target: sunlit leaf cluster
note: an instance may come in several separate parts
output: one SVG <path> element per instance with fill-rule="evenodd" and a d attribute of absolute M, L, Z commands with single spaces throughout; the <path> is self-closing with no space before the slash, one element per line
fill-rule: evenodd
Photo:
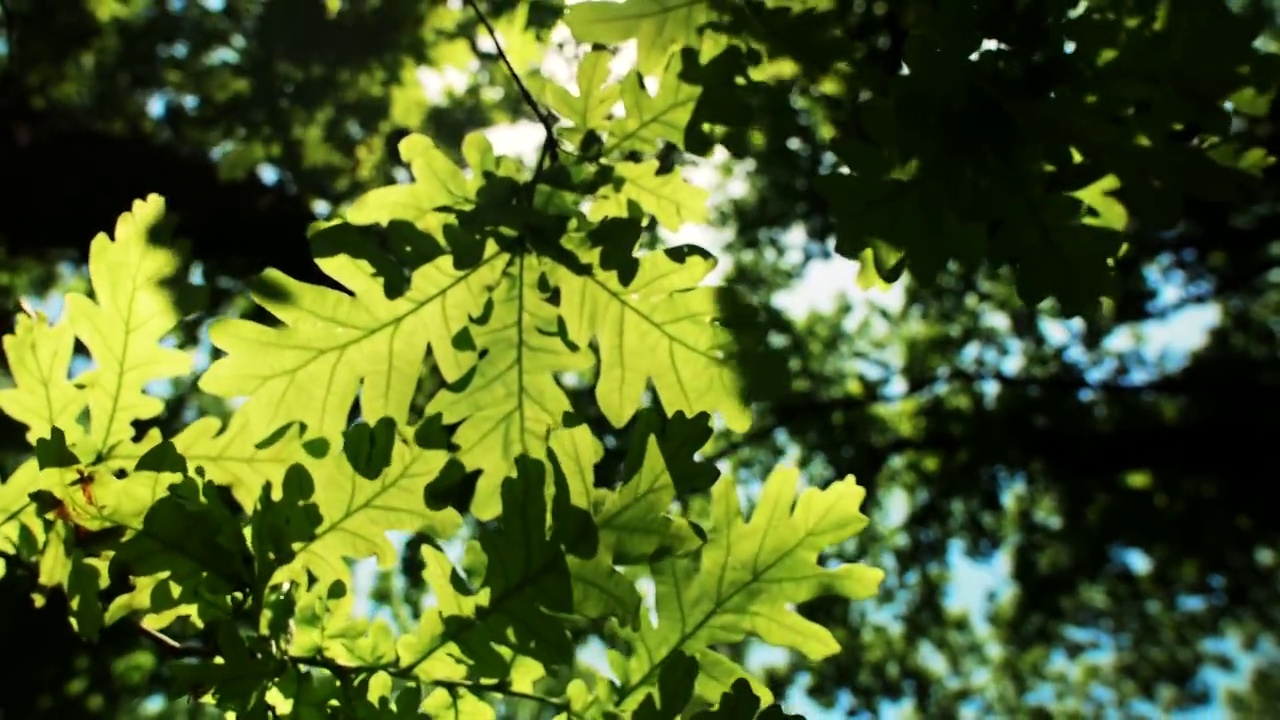
<path fill-rule="evenodd" d="M 56 322 L 34 310 L 3 340 L 15 386 L 0 392 L 0 409 L 27 427 L 32 456 L 0 484 L 0 545 L 7 572 L 32 572 L 45 592 L 65 592 L 76 631 L 92 640 L 109 624 L 131 623 L 175 654 L 173 689 L 244 717 L 448 717 L 505 717 L 519 703 L 564 717 L 732 717 L 781 716 L 770 691 L 722 650 L 755 637 L 819 661 L 841 649 L 830 631 L 805 619 L 795 608 L 819 595 L 870 598 L 883 575 L 868 566 L 820 562 L 821 553 L 863 530 L 862 490 L 851 477 L 816 488 L 789 467 L 778 468 L 749 503 L 731 475 L 705 484 L 693 444 L 663 443 L 645 418 L 671 417 L 704 438 L 711 423 L 737 433 L 751 427 L 714 288 L 705 284 L 716 260 L 698 246 L 651 247 L 654 231 L 706 220 L 708 196 L 681 176 L 680 150 L 700 89 L 681 80 L 681 59 L 651 45 L 689 40 L 672 25 L 646 23 L 628 29 L 645 43 L 638 70 L 612 83 L 603 50 L 582 59 L 576 90 L 545 85 L 546 104 L 559 115 L 534 168 L 498 155 L 480 132 L 461 143 L 462 168 L 430 138 L 414 133 L 398 144 L 412 181 L 374 189 L 310 232 L 316 263 L 332 283 L 315 286 L 269 270 L 254 285 L 253 301 L 273 319 L 219 318 L 207 332 L 217 357 L 198 376 L 198 390 L 230 407 L 229 417 L 199 416 L 172 435 L 136 428 L 163 412 L 163 382 L 194 374 L 194 349 L 171 343 L 186 282 L 165 229 L 165 201 L 156 194 L 138 202 L 91 245 L 89 295 L 68 295 Z M 409 624 L 357 614 L 351 563 L 371 557 L 389 568 L 403 551 L 391 533 L 416 534 L 426 598 Z M 592 413 L 640 438 L 638 453 L 621 478 L 597 471 L 605 446 L 585 420 Z M 589 634 L 606 642 L 610 673 L 579 659 L 576 646 Z M 615 22 L 608 13 L 586 7 L 570 15 L 575 31 Z M 657 74 L 656 90 L 646 89 L 640 72 Z M 72 374 L 76 356 L 89 368 Z"/>

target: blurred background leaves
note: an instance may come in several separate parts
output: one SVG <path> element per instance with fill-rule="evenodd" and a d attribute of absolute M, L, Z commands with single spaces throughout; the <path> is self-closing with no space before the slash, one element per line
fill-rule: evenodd
<path fill-rule="evenodd" d="M 853 472 L 868 488 L 874 523 L 846 553 L 886 569 L 886 589 L 874 603 L 817 600 L 804 610 L 838 634 L 845 653 L 821 668 L 757 647 L 744 659 L 802 714 L 915 711 L 926 717 L 991 716 L 1145 714 L 1204 705 L 1254 718 L 1277 706 L 1280 540 L 1268 492 L 1280 466 L 1272 449 L 1280 390 L 1280 256 L 1274 8 L 1259 3 L 1169 0 L 956 3 L 833 1 L 710 3 L 726 15 L 722 32 L 753 39 L 762 57 L 709 66 L 699 117 L 713 124 L 685 140 L 698 153 L 719 142 L 742 160 L 699 164 L 697 172 L 719 201 L 713 227 L 681 231 L 676 238 L 710 245 L 729 260 L 722 299 L 758 422 L 748 437 L 717 436 L 707 452 L 747 485 L 781 458 L 794 459 L 818 481 Z M 3 0 L 0 56 L 0 304 L 55 296 L 84 283 L 81 263 L 90 238 L 145 193 L 164 193 L 210 296 L 179 340 L 198 345 L 206 316 L 245 312 L 243 280 L 266 265 L 320 282 L 306 252 L 305 227 L 360 192 L 400 177 L 393 150 L 405 132 L 422 131 L 456 154 L 467 131 L 493 125 L 507 152 L 529 145 L 531 115 L 462 4 L 413 0 L 59 0 Z M 72 635 L 58 597 L 33 607 L 31 579 L 11 572 L 0 583 L 0 646 L 36 652 L 0 675 L 0 702 L 7 717 L 183 717 L 198 712 L 186 700 L 157 697 L 167 681 L 146 638 L 119 627 L 88 648 Z M 520 71 L 566 78 L 559 1 L 483 3 Z M 395 572 L 372 584 L 372 606 L 406 618 L 417 611 L 422 589 Z M 224 410 L 177 382 L 163 426 Z M 0 462 L 7 473 L 25 443 L 5 420 Z M 624 462 L 629 432 L 618 432 L 601 473 Z M 861 184 L 829 173 L 834 158 L 864 172 Z M 1220 692 L 1217 667 L 1235 672 L 1234 690 Z M 715 83 L 714 69 L 751 80 Z M 1087 187 L 1086 207 L 1062 200 Z"/>

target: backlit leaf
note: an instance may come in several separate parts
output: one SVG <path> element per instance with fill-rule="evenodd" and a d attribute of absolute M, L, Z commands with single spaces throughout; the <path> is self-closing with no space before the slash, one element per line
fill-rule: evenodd
<path fill-rule="evenodd" d="M 740 432 L 748 428 L 752 418 L 739 397 L 739 381 L 726 352 L 729 337 L 714 323 L 718 307 L 714 288 L 698 286 L 715 265 L 714 259 L 684 249 L 644 254 L 635 278 L 626 286 L 612 274 L 599 273 L 588 277 L 561 271 L 556 277 L 563 294 L 561 312 L 571 338 L 579 344 L 595 339 L 600 353 L 600 374 L 596 384 L 596 398 L 604 415 L 618 428 L 625 424 L 640 408 L 647 382 L 652 381 L 665 410 L 693 415 L 703 411 L 721 413 L 730 428 Z"/>

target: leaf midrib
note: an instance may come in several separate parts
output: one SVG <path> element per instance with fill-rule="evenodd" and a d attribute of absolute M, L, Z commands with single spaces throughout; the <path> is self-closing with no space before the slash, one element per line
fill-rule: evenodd
<path fill-rule="evenodd" d="M 365 331 L 356 336 L 318 350 L 301 362 L 292 367 L 264 377 L 263 384 L 278 380 L 283 377 L 294 376 L 303 369 L 316 362 L 321 358 L 336 352 L 343 352 L 379 334 L 388 328 L 405 322 L 409 317 L 418 313 L 473 277 L 479 270 L 495 260 L 505 255 L 501 250 L 497 250 L 464 273 L 450 282 L 446 286 L 400 314 L 392 316 L 374 327 L 358 329 Z M 450 254 L 441 258 L 453 258 Z"/>
<path fill-rule="evenodd" d="M 746 581 L 741 583 L 731 592 L 723 597 L 717 599 L 699 621 L 680 635 L 678 640 L 641 678 L 620 694 L 617 706 L 621 707 L 638 690 L 646 686 L 649 680 L 670 658 L 677 651 L 720 612 L 730 601 L 747 588 L 755 584 L 772 569 L 795 551 L 814 534 L 814 528 L 820 527 L 827 514 L 831 512 L 835 505 L 828 503 L 809 528 L 803 531 L 797 541 L 790 546 L 757 572 L 753 572 Z M 726 555 L 726 566 L 729 559 Z"/>

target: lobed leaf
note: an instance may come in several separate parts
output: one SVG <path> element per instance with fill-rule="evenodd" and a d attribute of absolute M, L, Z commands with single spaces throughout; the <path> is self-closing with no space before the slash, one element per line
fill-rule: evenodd
<path fill-rule="evenodd" d="M 609 125 L 609 136 L 604 152 L 609 155 L 631 151 L 650 153 L 657 151 L 662 143 L 684 145 L 685 133 L 702 91 L 701 87 L 683 82 L 680 78 L 683 62 L 678 54 L 668 59 L 655 94 L 651 95 L 645 86 L 642 72 L 632 72 L 620 82 L 620 89 L 625 111 L 624 116 Z"/>
<path fill-rule="evenodd" d="M 840 647 L 830 631 L 807 620 L 791 608 L 820 595 L 836 594 L 856 600 L 874 596 L 884 572 L 854 563 L 826 569 L 816 563 L 820 552 L 859 533 L 869 521 L 858 509 L 866 493 L 850 476 L 821 490 L 810 487 L 797 495 L 800 474 L 792 468 L 779 468 L 769 476 L 749 522 L 742 519 L 736 483 L 730 477 L 722 478 L 712 490 L 713 524 L 709 531 L 709 540 L 699 557 L 676 557 L 654 564 L 653 573 L 656 589 L 657 623 L 642 623 L 639 632 L 623 632 L 633 645 L 623 695 L 625 707 L 635 707 L 667 661 L 679 652 L 696 657 L 703 671 L 697 683 L 698 696 L 714 701 L 746 672 L 711 648 L 717 644 L 739 642 L 753 635 L 773 645 L 797 650 L 813 661 L 838 653 Z M 755 689 L 768 703 L 767 689 L 760 684 Z"/>
<path fill-rule="evenodd" d="M 230 594 L 251 584 L 253 577 L 248 550 L 238 521 L 217 496 L 217 487 L 178 475 L 145 471 L 133 474 L 117 484 L 119 490 L 132 496 L 122 503 L 104 497 L 101 504 L 109 511 L 105 519 L 113 525 L 129 527 L 133 530 L 110 557 L 111 567 L 117 578 L 127 573 L 134 587 L 113 599 L 105 615 L 107 625 L 131 613 L 141 613 L 143 626 L 161 630 L 180 617 L 188 617 L 202 625 L 210 619 L 231 617 L 232 609 Z"/>
<path fill-rule="evenodd" d="M 436 607 L 424 615 L 418 627 L 398 643 L 400 665 L 420 678 L 490 680 L 507 678 L 518 656 L 536 660 L 539 668 L 531 675 L 540 675 L 542 664 L 566 664 L 574 655 L 565 624 L 554 621 L 552 613 L 572 613 L 572 595 L 565 555 L 547 532 L 547 510 L 544 465 L 526 458 L 519 463 L 520 473 L 503 484 L 503 505 L 506 511 L 499 522 L 482 533 L 480 543 L 488 561 L 480 591 L 471 591 L 440 550 L 425 547 L 426 577 L 436 597 Z"/>
<path fill-rule="evenodd" d="M 181 318 L 173 297 L 179 286 L 174 276 L 182 266 L 176 253 L 163 242 L 161 227 L 166 204 L 158 195 L 151 195 L 118 218 L 114 240 L 102 232 L 90 244 L 89 269 L 94 299 L 76 293 L 68 294 L 64 318 L 51 327 L 41 315 L 19 318 L 13 334 L 5 336 L 4 347 L 16 386 L 0 392 L 0 410 L 28 425 L 27 439 L 36 443 L 39 457 L 42 442 L 58 446 L 67 466 L 98 459 L 106 470 L 130 466 L 146 446 L 159 441 L 154 434 L 134 443 L 134 422 L 155 418 L 165 409 L 163 401 L 144 392 L 148 383 L 187 374 L 191 365 L 190 354 L 161 344 Z M 63 524 L 54 537 L 46 538 L 40 514 L 30 502 L 31 493 L 48 492 L 71 503 L 70 508 L 94 515 L 99 510 L 86 506 L 79 492 L 71 492 L 67 484 L 77 478 L 70 466 L 41 470 L 37 462 L 27 461 L 0 488 L 0 547 L 42 556 L 41 580 L 47 587 L 67 583 L 75 571 L 77 584 L 84 585 L 87 571 L 71 561 L 77 557 L 63 546 L 69 541 Z M 71 382 L 67 379 L 76 338 L 84 343 L 95 365 Z M 88 408 L 88 429 L 80 426 L 80 416 Z"/>
<path fill-rule="evenodd" d="M 588 217 L 597 222 L 607 217 L 629 217 L 632 203 L 655 218 L 661 226 L 669 230 L 677 230 L 686 223 L 704 223 L 709 217 L 709 193 L 704 189 L 691 185 L 676 171 L 658 175 L 659 160 L 649 160 L 641 163 L 621 162 L 614 165 L 614 186 L 597 195 L 592 204 Z"/>
<path fill-rule="evenodd" d="M 357 198 L 345 213 L 347 220 L 357 225 L 386 224 L 393 220 L 408 220 L 424 231 L 439 237 L 450 220 L 447 208 L 468 208 L 474 203 L 474 190 L 464 174 L 428 137 L 415 133 L 407 136 L 398 143 L 400 157 L 408 164 L 414 180 L 410 183 L 391 185 L 373 189 Z"/>
<path fill-rule="evenodd" d="M 615 275 L 603 272 L 588 277 L 561 270 L 555 278 L 562 291 L 561 312 L 571 340 L 582 345 L 594 338 L 599 348 L 600 370 L 596 385 L 596 399 L 604 416 L 616 427 L 622 427 L 640 409 L 647 383 L 652 381 L 664 409 L 670 413 L 720 412 L 729 428 L 741 432 L 750 427 L 751 417 L 740 396 L 740 380 L 726 352 L 730 338 L 715 322 L 718 306 L 714 288 L 697 286 L 716 264 L 711 257 L 687 253 L 687 248 L 647 254 L 640 258 L 638 273 L 626 286 Z M 591 260 L 598 259 L 599 251 L 592 251 Z"/>
<path fill-rule="evenodd" d="M 603 51 L 593 51 L 584 56 L 579 62 L 577 73 L 577 94 L 558 84 L 544 83 L 540 93 L 548 107 L 570 123 L 570 139 L 580 143 L 583 134 L 606 125 L 614 107 L 621 99 L 620 86 L 609 83 L 611 54 Z M 558 132 L 562 134 L 567 130 L 562 129 Z"/>
<path fill-rule="evenodd" d="M 86 392 L 92 442 L 99 452 L 109 452 L 116 444 L 129 441 L 135 433 L 131 423 L 156 417 L 165 409 L 162 401 L 143 392 L 149 382 L 186 375 L 193 365 L 189 353 L 161 344 L 181 318 L 170 287 L 182 264 L 176 252 L 158 243 L 158 229 L 166 208 L 163 198 L 153 194 L 144 201 L 135 202 L 131 211 L 121 215 L 116 225 L 114 242 L 103 232 L 93 239 L 89 252 L 89 273 L 95 299 L 74 292 L 66 297 L 68 323 L 87 348 L 96 365 L 76 379 Z"/>
<path fill-rule="evenodd" d="M 638 67 L 641 72 L 648 73 L 659 69 L 670 53 L 685 45 L 697 46 L 699 28 L 711 18 L 711 9 L 706 0 L 627 0 L 626 2 L 596 1 L 578 3 L 568 10 L 564 20 L 579 43 L 617 44 L 633 39 L 638 40 Z"/>
<path fill-rule="evenodd" d="M 489 301 L 484 317 L 470 331 L 476 345 L 484 354 L 469 378 L 436 396 L 428 406 L 427 413 L 441 412 L 446 423 L 461 423 L 452 440 L 461 447 L 459 456 L 468 466 L 482 471 L 470 511 L 483 521 L 499 515 L 501 480 L 514 472 L 516 458 L 523 455 L 543 459 L 549 432 L 561 424 L 564 415 L 573 409 L 555 377 L 559 373 L 589 368 L 590 360 L 585 353 L 572 351 L 560 337 L 557 312 L 540 288 L 545 271 L 551 264 L 532 255 L 515 257 Z"/>
<path fill-rule="evenodd" d="M 430 510 L 422 500 L 428 484 L 437 479 L 449 456 L 444 451 L 424 449 L 397 439 L 392 449 L 389 467 L 373 481 L 357 472 L 343 452 L 332 451 L 319 458 L 307 457 L 290 468 L 284 481 L 287 486 L 293 474 L 309 476 L 310 484 L 300 476 L 298 482 L 314 488 L 310 501 L 315 503 L 322 520 L 313 537 L 295 548 L 296 559 L 276 572 L 272 583 L 305 579 L 306 572 L 325 583 L 339 580 L 350 586 L 351 579 L 347 560 L 376 556 L 384 568 L 396 560 L 396 548 L 385 535 L 391 531 L 409 532 L 422 530 L 435 537 L 450 537 L 460 528 L 461 518 L 454 509 Z M 348 432 L 344 445 L 358 441 Z"/>
<path fill-rule="evenodd" d="M 599 559 L 610 566 L 643 562 L 659 551 L 682 552 L 696 547 L 699 541 L 688 520 L 672 513 L 672 504 L 676 497 L 676 487 L 668 469 L 657 438 L 653 435 L 636 439 L 641 443 L 642 463 L 633 476 L 628 478 L 616 489 L 594 487 L 594 465 L 603 457 L 599 445 L 586 425 L 553 433 L 550 443 L 554 456 L 554 466 L 563 479 L 563 488 L 558 488 L 567 502 L 590 513 Z"/>
<path fill-rule="evenodd" d="M 265 442 L 262 436 L 261 425 L 252 415 L 254 411 L 251 407 L 248 412 L 235 411 L 225 424 L 214 416 L 201 417 L 181 430 L 172 440 L 177 450 L 191 464 L 192 470 L 229 489 L 244 508 L 254 508 L 264 486 L 284 478 L 288 468 L 306 455 L 300 442 L 294 441 Z"/>
<path fill-rule="evenodd" d="M 65 317 L 51 326 L 42 314 L 31 315 L 18 315 L 13 334 L 6 334 L 2 344 L 15 387 L 0 390 L 0 412 L 27 426 L 26 440 L 33 444 L 40 438 L 48 437 L 55 426 L 72 435 L 80 435 L 79 416 L 86 404 L 85 393 L 68 379 L 75 340 L 74 331 Z M 79 438 L 69 437 L 73 444 Z"/>
<path fill-rule="evenodd" d="M 406 294 L 389 301 L 382 287 L 348 255 L 318 260 L 323 270 L 352 290 L 354 296 L 293 280 L 272 270 L 266 276 L 282 289 L 282 300 L 260 292 L 253 299 L 286 324 L 273 328 L 242 319 L 223 319 L 210 328 L 211 343 L 228 354 L 214 362 L 200 380 L 201 389 L 224 398 L 248 397 L 239 411 L 249 416 L 262 438 L 287 422 L 304 422 L 317 434 L 327 436 L 343 431 L 358 393 L 364 417 L 390 417 L 401 423 L 408 421 L 408 412 L 428 347 L 446 379 L 455 380 L 471 365 L 473 354 L 453 347 L 453 336 L 467 325 L 469 316 L 481 308 L 491 286 L 500 278 L 507 257 L 490 246 L 480 264 L 465 271 L 454 270 L 452 256 L 442 257 L 414 272 Z"/>

